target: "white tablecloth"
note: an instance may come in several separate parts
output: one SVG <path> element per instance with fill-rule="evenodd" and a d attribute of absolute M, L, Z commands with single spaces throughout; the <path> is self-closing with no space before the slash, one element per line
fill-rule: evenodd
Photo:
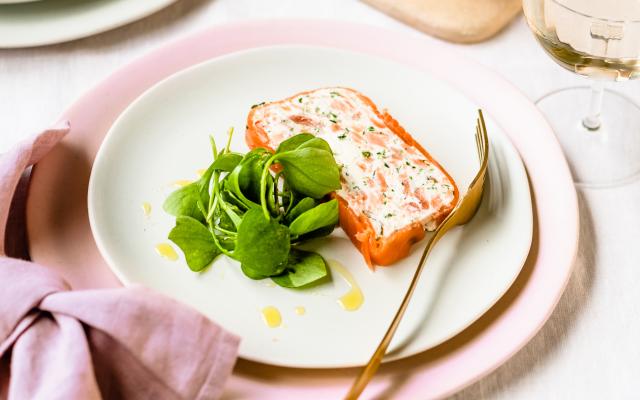
<path fill-rule="evenodd" d="M 519 353 L 495 372 L 461 392 L 455 399 L 603 399 L 640 398 L 640 243 L 640 182 L 620 189 L 580 191 L 581 232 L 580 252 L 574 274 L 555 312 L 540 333 Z M 403 30 L 409 28 L 355 0 L 182 0 L 174 5 L 152 16 L 111 32 L 65 44 L 31 49 L 0 50 L 0 153 L 7 150 L 17 140 L 48 125 L 82 93 L 128 61 L 180 36 L 212 25 L 249 18 L 298 17 L 332 18 L 362 22 Z M 584 79 L 570 74 L 554 64 L 536 44 L 523 19 L 519 17 L 499 36 L 486 43 L 465 46 L 453 45 L 482 63 L 495 69 L 521 89 L 533 101 L 556 88 L 587 83 Z M 639 82 L 615 84 L 615 88 L 640 102 Z"/>

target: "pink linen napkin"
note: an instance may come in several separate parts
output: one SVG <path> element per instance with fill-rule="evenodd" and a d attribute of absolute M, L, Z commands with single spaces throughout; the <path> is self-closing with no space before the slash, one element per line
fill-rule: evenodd
<path fill-rule="evenodd" d="M 16 400 L 29 399 L 215 399 L 219 397 L 236 361 L 239 339 L 194 310 L 143 287 L 73 291 L 61 277 L 45 267 L 27 261 L 7 257 L 21 246 L 22 228 L 9 220 L 10 210 L 21 209 L 24 198 L 14 197 L 24 171 L 43 157 L 69 130 L 68 123 L 44 132 L 20 144 L 10 153 L 0 157 L 0 399 Z"/>

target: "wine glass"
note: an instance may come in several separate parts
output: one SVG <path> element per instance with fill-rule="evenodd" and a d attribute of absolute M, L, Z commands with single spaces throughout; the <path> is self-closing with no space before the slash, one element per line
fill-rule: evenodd
<path fill-rule="evenodd" d="M 640 107 L 626 97 L 603 87 L 609 81 L 623 81 L 640 77 L 640 0 L 523 0 L 523 8 L 528 23 L 536 38 L 546 52 L 562 67 L 591 79 L 591 86 L 566 88 L 557 90 L 542 97 L 537 104 L 552 126 L 565 152 L 577 186 L 586 187 L 608 187 L 627 184 L 640 177 Z"/>

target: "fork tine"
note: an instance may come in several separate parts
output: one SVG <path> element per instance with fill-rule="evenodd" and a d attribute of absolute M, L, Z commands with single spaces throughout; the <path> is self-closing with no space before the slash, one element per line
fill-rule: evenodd
<path fill-rule="evenodd" d="M 484 155 L 485 144 L 483 138 L 482 128 L 479 121 L 478 130 L 478 137 L 480 152 L 480 158 L 483 159 Z"/>
<path fill-rule="evenodd" d="M 478 122 L 481 138 L 482 146 L 482 157 L 483 163 L 488 156 L 488 136 L 482 110 L 478 110 L 479 115 Z"/>
<path fill-rule="evenodd" d="M 475 135 L 476 147 L 479 159 L 482 161 L 483 154 L 482 147 L 480 129 L 479 125 L 476 125 L 476 133 Z"/>

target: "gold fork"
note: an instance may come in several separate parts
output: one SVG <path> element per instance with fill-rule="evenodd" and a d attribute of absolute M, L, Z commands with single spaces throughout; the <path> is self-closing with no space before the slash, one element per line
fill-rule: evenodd
<path fill-rule="evenodd" d="M 478 110 L 479 115 L 477 121 L 475 138 L 480 165 L 479 170 L 471 183 L 467 192 L 459 201 L 451 212 L 439 225 L 427 243 L 406 294 L 398 310 L 376 350 L 351 387 L 349 392 L 345 398 L 347 400 L 354 400 L 358 398 L 374 375 L 379 367 L 389 345 L 405 312 L 418 281 L 426 260 L 435 244 L 453 227 L 465 224 L 474 216 L 480 204 L 483 192 L 488 160 L 489 143 L 482 111 Z"/>

